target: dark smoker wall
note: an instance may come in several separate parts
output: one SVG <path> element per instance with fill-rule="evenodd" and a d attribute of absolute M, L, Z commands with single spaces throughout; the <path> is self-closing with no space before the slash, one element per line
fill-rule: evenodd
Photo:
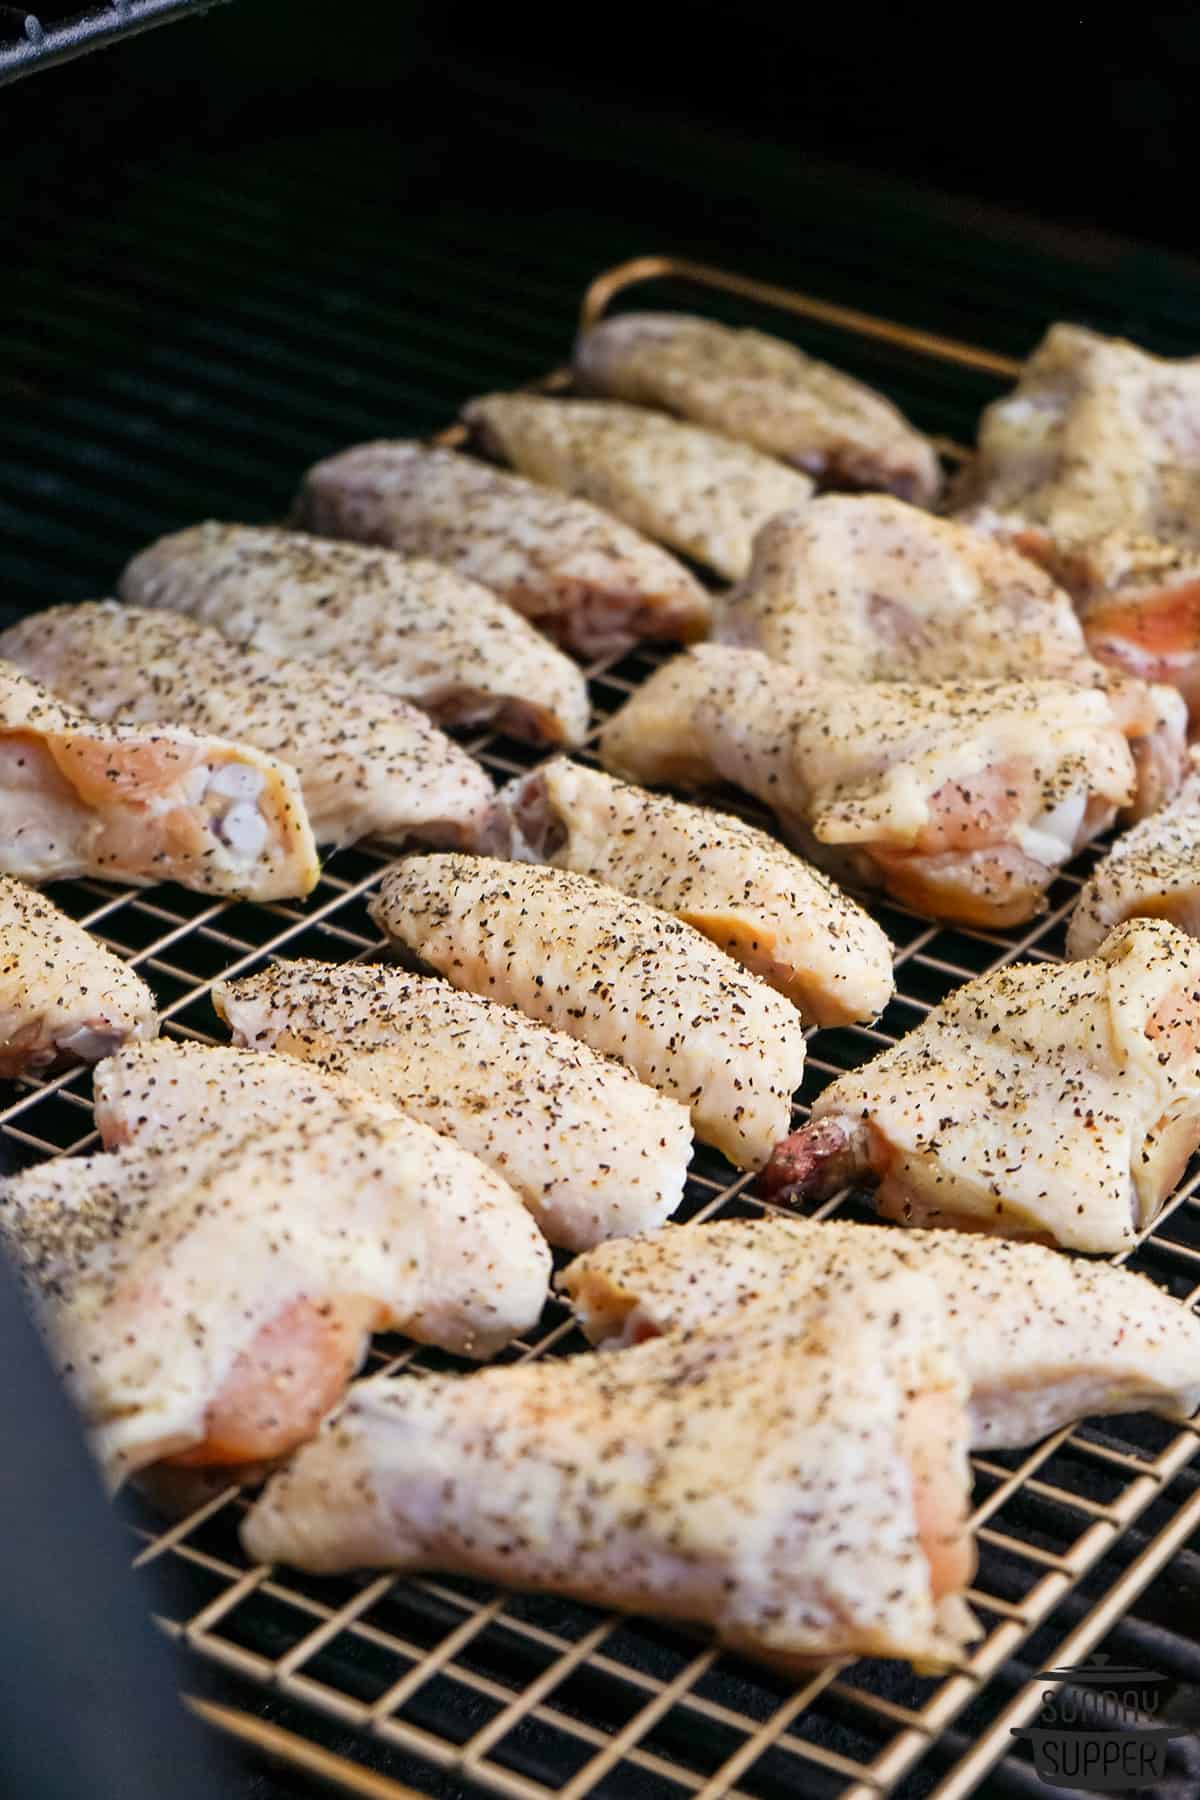
<path fill-rule="evenodd" d="M 798 179 L 826 161 L 984 201 L 1050 222 L 1101 229 L 1200 253 L 1195 221 L 1195 97 L 1200 69 L 1200 13 L 1146 10 L 1111 15 L 1100 9 L 874 8 L 714 4 L 538 9 L 390 0 L 237 0 L 200 23 L 175 26 L 4 94 L 0 125 L 9 171 L 39 136 L 37 188 L 57 172 L 104 194 L 105 156 L 154 155 L 158 144 L 322 127 L 382 106 L 397 139 L 410 141 L 417 159 L 434 160 L 447 203 L 484 194 L 519 209 L 538 196 L 514 192 L 509 176 L 531 176 L 547 201 L 568 182 L 578 205 L 612 203 L 612 192 L 580 136 L 617 137 L 638 126 L 663 132 L 661 156 L 687 158 L 688 133 L 717 131 L 788 158 Z M 560 134 L 565 156 L 544 158 L 536 171 L 495 154 L 481 95 L 497 82 L 525 124 Z M 619 196 L 631 213 L 664 197 L 652 185 Z M 598 118 L 575 117 L 571 101 L 599 103 Z"/>

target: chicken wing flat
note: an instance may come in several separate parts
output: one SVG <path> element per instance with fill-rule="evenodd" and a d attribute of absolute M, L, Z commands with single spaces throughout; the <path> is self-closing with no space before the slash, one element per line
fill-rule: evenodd
<path fill-rule="evenodd" d="M 1086 1252 L 1114 1252 L 1130 1247 L 1168 1197 L 1200 1139 L 1200 945 L 1163 920 L 1134 920 L 1113 931 L 1093 958 L 1063 965 L 1039 963 L 1009 967 L 966 984 L 938 1005 L 917 1029 L 862 1068 L 835 1079 L 814 1104 L 811 1123 L 779 1147 L 764 1180 L 772 1193 L 826 1193 L 860 1177 L 877 1179 L 876 1206 L 882 1215 L 910 1224 L 948 1224 L 1010 1236 L 1033 1236 Z"/>
<path fill-rule="evenodd" d="M 57 1159 L 0 1182 L 0 1233 L 27 1281 L 40 1322 L 111 1482 L 162 1460 L 189 1465 L 259 1464 L 284 1454 L 312 1432 L 362 1359 L 370 1331 L 391 1328 L 466 1355 L 486 1355 L 535 1321 L 545 1298 L 550 1254 L 524 1208 L 499 1178 L 453 1144 L 360 1093 L 338 1091 L 301 1064 L 286 1064 L 292 1085 L 276 1109 L 244 1107 L 242 1089 L 231 1084 L 221 1130 L 194 1128 L 91 1157 Z"/>
<path fill-rule="evenodd" d="M 976 453 L 961 497 L 968 517 L 1010 537 L 1022 550 L 1044 562 L 1070 590 L 1080 607 L 1089 643 L 1097 655 L 1145 679 L 1171 681 L 1180 687 L 1195 714 L 1200 690 L 1200 358 L 1164 359 L 1081 327 L 1057 323 L 1031 355 L 1014 391 L 985 410 Z"/>
<path fill-rule="evenodd" d="M 0 663 L 0 872 L 35 882 L 88 875 L 137 883 L 172 880 L 202 892 L 266 900 L 307 894 L 319 876 L 316 849 L 296 774 L 290 766 L 248 746 L 174 727 L 100 723 L 65 705 L 8 664 Z"/>
<path fill-rule="evenodd" d="M 491 592 L 432 561 L 405 558 L 388 551 L 314 539 L 303 532 L 208 522 L 158 540 L 130 562 L 120 580 L 121 598 L 132 604 L 178 612 L 218 629 L 235 642 L 273 656 L 316 659 L 326 668 L 344 671 L 420 708 L 443 726 L 492 723 L 516 736 L 559 745 L 577 745 L 586 734 L 589 710 L 586 682 L 576 666 Z"/>
<path fill-rule="evenodd" d="M 1175 800 L 1119 837 L 1082 887 L 1068 928 L 1067 951 L 1072 958 L 1093 954 L 1113 926 L 1134 917 L 1164 918 L 1193 937 L 1200 937 L 1200 750 L 1192 750 L 1189 775 Z"/>
<path fill-rule="evenodd" d="M 510 1005 L 620 1060 L 643 1081 L 689 1106 L 697 1137 L 714 1145 L 739 1167 L 760 1167 L 767 1158 L 803 1073 L 805 1045 L 800 1017 L 782 996 L 741 969 L 691 926 L 587 877 L 562 870 L 452 854 L 406 858 L 386 874 L 370 913 L 383 932 L 458 986 Z"/>
<path fill-rule="evenodd" d="M 742 1318 L 667 1337 L 617 1355 L 553 1359 L 456 1378 L 380 1378 L 359 1384 L 316 1440 L 270 1483 L 242 1526 L 248 1554 L 321 1572 L 367 1567 L 450 1570 L 610 1606 L 710 1624 L 723 1644 L 786 1666 L 854 1654 L 906 1657 L 934 1666 L 956 1658 L 975 1631 L 961 1593 L 975 1565 L 966 1523 L 965 1384 L 949 1347 L 937 1292 L 928 1279 L 904 1270 L 881 1305 L 880 1291 L 847 1285 L 789 1335 Z"/>
<path fill-rule="evenodd" d="M 530 1021 L 513 1008 L 458 990 L 448 983 L 379 965 L 335 965 L 299 960 L 275 965 L 257 974 L 216 986 L 212 1000 L 239 1044 L 300 1058 L 348 1077 L 473 1152 L 514 1186 L 550 1242 L 576 1250 L 663 1222 L 680 1204 L 693 1142 L 687 1107 L 637 1080 L 628 1070 L 561 1031 Z"/>
<path fill-rule="evenodd" d="M 0 1076 L 13 1077 L 73 1060 L 93 1062 L 109 1054 L 127 1039 L 152 1037 L 158 1028 L 155 997 L 140 975 L 46 897 L 10 877 L 0 875 Z"/>
<path fill-rule="evenodd" d="M 511 783 L 500 795 L 490 832 L 502 854 L 586 874 L 685 921 L 790 999 L 807 1022 L 834 1025 L 877 1017 L 894 991 L 891 945 L 874 921 L 827 878 L 772 837 L 731 816 L 652 793 L 565 758 L 557 758 Z"/>
<path fill-rule="evenodd" d="M 469 402 L 462 415 L 483 447 L 531 479 L 598 505 L 646 535 L 733 581 L 749 569 L 755 532 L 776 513 L 805 503 L 813 491 L 809 478 L 743 443 L 639 407 L 609 401 L 561 399 L 518 393 L 492 395 Z"/>
<path fill-rule="evenodd" d="M 344 844 L 372 834 L 470 846 L 489 817 L 493 784 L 480 765 L 413 706 L 359 677 L 310 661 L 282 658 L 232 642 L 215 629 L 179 615 L 107 601 L 55 608 L 32 615 L 0 635 L 0 655 L 93 718 L 145 725 L 160 722 L 236 739 L 288 760 L 297 771 L 314 836 L 321 842 Z"/>
<path fill-rule="evenodd" d="M 1129 740 L 1139 777 L 1132 812 L 1138 818 L 1162 805 L 1179 787 L 1186 753 L 1187 710 L 1174 687 L 1154 686 L 1106 667 L 1091 654 L 1070 599 L 1043 569 L 1001 540 L 885 496 L 829 495 L 767 523 L 757 537 L 752 571 L 740 585 L 714 597 L 713 637 L 717 642 L 758 650 L 808 676 L 844 681 L 1063 680 L 1106 690 Z"/>
<path fill-rule="evenodd" d="M 699 317 L 665 312 L 627 313 L 605 320 L 582 333 L 575 350 L 575 372 L 584 389 L 668 411 L 707 426 L 789 462 L 830 486 L 888 490 L 908 500 L 930 504 L 940 488 L 940 469 L 934 448 L 890 402 L 868 387 L 785 342 L 756 331 L 732 329 Z"/>
<path fill-rule="evenodd" d="M 1023 1446 L 1091 1414 L 1147 1410 L 1180 1419 L 1200 1406 L 1200 1317 L 1144 1277 L 1104 1263 L 1084 1262 L 1035 1243 L 1002 1241 L 970 1232 L 912 1230 L 774 1216 L 665 1227 L 642 1237 L 615 1241 L 576 1259 L 558 1279 L 589 1341 L 619 1348 L 670 1332 L 689 1332 L 725 1315 L 754 1319 L 765 1306 L 787 1332 L 802 1330 L 811 1308 L 822 1309 L 826 1290 L 856 1280 L 888 1286 L 898 1269 L 918 1270 L 933 1280 L 945 1305 L 948 1328 L 971 1389 L 969 1413 L 973 1445 L 994 1448 Z"/>
<path fill-rule="evenodd" d="M 488 587 L 566 648 L 588 659 L 621 653 L 642 639 L 690 639 L 706 634 L 710 604 L 705 590 L 681 563 L 620 520 L 584 500 L 563 495 L 458 452 L 412 442 L 386 441 L 356 446 L 310 469 L 296 501 L 296 520 L 311 530 L 428 558 Z"/>
<path fill-rule="evenodd" d="M 883 886 L 898 899 L 933 917 L 998 927 L 1033 917 L 1058 869 L 1133 797 L 1136 771 L 1121 726 L 1105 693 L 1060 682 L 903 684 L 814 682 L 752 650 L 699 645 L 658 670 L 605 726 L 599 745 L 605 768 L 630 780 L 697 788 L 727 780 L 772 809 L 788 839 L 839 873 Z"/>

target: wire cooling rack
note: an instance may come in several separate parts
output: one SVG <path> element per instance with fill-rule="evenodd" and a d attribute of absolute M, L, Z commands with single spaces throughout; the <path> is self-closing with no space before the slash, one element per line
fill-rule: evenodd
<path fill-rule="evenodd" d="M 126 1505 L 138 1565 L 157 1563 L 169 1598 L 162 1624 L 217 1673 L 216 1697 L 192 1701 L 215 1726 L 351 1794 L 373 1797 L 506 1795 L 515 1800 L 666 1800 L 672 1796 L 837 1800 L 968 1796 L 987 1778 L 988 1793 L 1045 1793 L 1014 1730 L 1032 1719 L 1049 1684 L 1039 1672 L 1083 1660 L 1200 1527 L 1197 1429 L 1141 1417 L 1089 1422 L 1026 1451 L 974 1458 L 979 1570 L 970 1597 L 985 1636 L 956 1669 L 934 1678 L 882 1661 L 827 1667 L 796 1685 L 678 1629 L 545 1596 L 510 1594 L 459 1578 L 315 1578 L 247 1565 L 235 1534 L 247 1500 L 236 1487 L 213 1492 L 186 1517 L 167 1523 L 138 1500 Z M 217 1040 L 222 1034 L 208 999 L 213 982 L 283 955 L 358 960 L 380 949 L 365 904 L 390 856 L 386 844 L 337 853 L 304 904 L 215 903 L 172 886 L 133 891 L 91 882 L 58 884 L 54 897 L 150 979 L 169 1035 Z M 811 1036 L 799 1119 L 828 1080 L 906 1034 L 955 985 L 1019 957 L 1060 958 L 1065 921 L 1092 856 L 1086 852 L 1053 886 L 1047 912 L 1027 929 L 1003 933 L 934 925 L 874 899 L 872 909 L 897 945 L 897 994 L 877 1024 Z M 793 315 L 944 367 L 1003 379 L 1016 370 L 1010 359 L 705 268 L 655 256 L 607 272 L 588 289 L 582 317 L 590 322 L 635 283 L 721 311 Z M 94 1145 L 88 1074 L 80 1072 L 16 1084 L 0 1115 L 0 1148 L 6 1168 Z M 1200 1170 L 1192 1169 L 1150 1234 L 1125 1259 L 1190 1305 L 1200 1296 Z M 681 1217 L 737 1216 L 764 1210 L 744 1177 L 703 1146 L 694 1158 Z M 588 668 L 598 728 L 667 654 L 641 650 Z M 565 1307 L 552 1299 L 536 1329 L 501 1359 L 519 1361 L 583 1348 Z M 1192 1675 L 1200 1647 L 1129 1619 L 1122 1628 L 1159 1664 Z M 371 1351 L 370 1370 L 466 1368 L 443 1353 L 384 1338 Z M 538 752 L 489 733 L 467 741 L 499 781 L 537 764 Z M 1176 1748 L 1178 1793 L 1195 1792 L 1199 1779 L 1187 1744 Z M 856 1216 L 855 1197 L 843 1194 L 814 1212 Z"/>

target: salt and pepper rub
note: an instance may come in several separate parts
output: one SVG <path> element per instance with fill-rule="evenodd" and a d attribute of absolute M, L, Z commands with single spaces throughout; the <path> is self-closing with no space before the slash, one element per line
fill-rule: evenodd
<path fill-rule="evenodd" d="M 922 1272 L 934 1281 L 945 1306 L 948 1331 L 969 1384 L 972 1443 L 981 1448 L 1020 1447 L 1091 1414 L 1146 1410 L 1179 1420 L 1200 1406 L 1200 1316 L 1144 1277 L 1103 1262 L 1088 1262 L 1031 1242 L 1000 1241 L 976 1232 L 911 1230 L 771 1215 L 674 1226 L 604 1245 L 572 1261 L 558 1281 L 589 1341 L 608 1347 L 626 1347 L 666 1333 L 689 1332 L 716 1319 L 755 1320 L 764 1306 L 784 1331 L 799 1331 L 830 1290 L 846 1283 L 875 1282 L 883 1293 L 900 1269 Z"/>
<path fill-rule="evenodd" d="M 791 1097 L 803 1074 L 805 1043 L 799 1016 L 780 994 L 744 971 L 689 925 L 580 874 L 494 859 L 440 854 L 405 859 L 387 873 L 370 912 L 383 933 L 460 987 L 511 1005 L 625 1063 L 640 1079 L 689 1106 L 697 1137 L 713 1144 L 739 1167 L 760 1167 L 787 1123 Z"/>
<path fill-rule="evenodd" d="M 706 591 L 682 564 L 618 519 L 583 500 L 560 494 L 457 452 L 402 440 L 356 445 L 309 470 L 296 501 L 295 518 L 311 530 L 429 558 L 487 586 L 564 647 L 588 659 L 617 654 L 645 639 L 688 640 L 706 633 L 710 607 Z"/>
<path fill-rule="evenodd" d="M 704 318 L 668 312 L 630 312 L 607 318 L 584 331 L 575 346 L 574 371 L 584 390 L 663 409 L 711 428 L 792 463 L 826 486 L 888 490 L 907 500 L 928 504 L 936 498 L 941 479 L 935 448 L 879 393 L 789 343 L 758 331 L 735 330 Z"/>
<path fill-rule="evenodd" d="M 556 758 L 514 781 L 501 792 L 490 831 L 500 854 L 574 870 L 647 902 L 688 923 L 792 1001 L 806 1022 L 833 1025 L 874 1018 L 883 1010 L 893 990 L 891 945 L 876 923 L 825 876 L 767 834 L 730 815 L 656 794 L 565 758 Z"/>
<path fill-rule="evenodd" d="M 120 597 L 131 604 L 179 612 L 218 629 L 235 642 L 275 656 L 313 658 L 418 706 L 441 725 L 492 723 L 515 736 L 568 747 L 580 743 L 587 731 L 589 708 L 586 684 L 579 668 L 486 588 L 430 560 L 397 556 L 389 551 L 320 540 L 301 532 L 210 521 L 160 539 L 129 562 L 120 579 Z"/>
<path fill-rule="evenodd" d="M 1063 682 L 840 683 L 811 680 L 755 651 L 703 644 L 659 668 L 603 728 L 601 759 L 610 772 L 636 781 L 696 789 L 731 781 L 771 808 L 788 840 L 838 873 L 878 886 L 931 917 L 993 927 L 1016 924 L 1035 915 L 1056 872 L 1133 798 L 1137 778 L 1123 728 L 1106 694 Z"/>
<path fill-rule="evenodd" d="M 0 663 L 0 872 L 34 882 L 85 875 L 137 883 L 172 880 L 197 891 L 266 901 L 307 894 L 319 878 L 316 851 L 297 776 L 289 765 L 244 744 L 171 726 L 102 724 L 69 707 L 8 664 Z"/>
<path fill-rule="evenodd" d="M 145 725 L 160 722 L 243 741 L 290 762 L 298 774 L 313 832 L 319 842 L 343 844 L 371 835 L 471 846 L 488 817 L 494 789 L 484 769 L 413 706 L 363 678 L 313 660 L 285 658 L 233 642 L 216 629 L 183 616 L 105 601 L 54 608 L 32 615 L 0 635 L 0 655 L 93 718 Z"/>
<path fill-rule="evenodd" d="M 45 896 L 9 877 L 0 876 L 0 1076 L 13 1077 L 71 1061 L 96 1062 L 128 1039 L 151 1037 L 158 1030 L 155 996 L 139 974 Z"/>
<path fill-rule="evenodd" d="M 969 982 L 942 1001 L 920 1026 L 869 1063 L 836 1079 L 814 1102 L 811 1122 L 779 1147 L 765 1174 L 766 1187 L 777 1195 L 831 1193 L 849 1180 L 876 1180 L 875 1206 L 886 1217 L 917 1225 L 951 1224 L 1004 1235 L 1041 1237 L 1071 1249 L 1109 1253 L 1129 1248 L 1155 1217 L 1200 1140 L 1200 944 L 1164 921 L 1136 919 L 1113 930 L 1091 959 L 1062 965 L 1040 962 L 1007 967 Z"/>
<path fill-rule="evenodd" d="M 527 477 L 600 506 L 641 532 L 729 580 L 741 578 L 749 567 L 755 534 L 773 515 L 806 502 L 813 491 L 809 478 L 743 443 L 639 407 L 601 400 L 560 399 L 530 393 L 492 394 L 469 402 L 462 415 L 479 444 Z"/>
<path fill-rule="evenodd" d="M 457 989 L 446 982 L 377 964 L 335 965 L 304 960 L 278 963 L 249 977 L 217 984 L 212 1001 L 239 1043 L 260 1051 L 275 1050 L 340 1073 L 476 1154 L 515 1188 L 550 1242 L 576 1250 L 663 1222 L 681 1202 L 693 1139 L 687 1108 L 564 1032 L 531 1021 L 514 1008 Z"/>
<path fill-rule="evenodd" d="M 404 1376 L 362 1382 L 310 1446 L 270 1482 L 242 1527 L 249 1555 L 323 1573 L 366 1567 L 446 1570 L 712 1626 L 720 1643 L 788 1669 L 844 1655 L 904 1656 L 928 1667 L 955 1661 L 977 1631 L 962 1596 L 975 1566 L 967 1516 L 965 1383 L 947 1341 L 943 1309 L 932 1281 L 906 1270 L 887 1289 L 844 1286 L 791 1333 L 747 1319 L 705 1325 L 613 1356 L 576 1356 L 484 1371 L 461 1380 Z"/>

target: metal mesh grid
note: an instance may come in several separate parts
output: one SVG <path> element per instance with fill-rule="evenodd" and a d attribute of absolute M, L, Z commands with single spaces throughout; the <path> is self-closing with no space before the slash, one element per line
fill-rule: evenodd
<path fill-rule="evenodd" d="M 1034 1791 L 1038 1783 L 1008 1733 L 1035 1713 L 1045 1682 L 1029 1685 L 1038 1669 L 1081 1659 L 1200 1525 L 1197 1431 L 1137 1416 L 1063 1430 L 1032 1450 L 974 1459 L 980 1565 L 971 1598 L 986 1635 L 960 1667 L 936 1679 L 874 1661 L 820 1671 L 797 1688 L 682 1631 L 552 1598 L 505 1594 L 459 1578 L 318 1579 L 248 1567 L 235 1538 L 245 1498 L 230 1487 L 170 1526 L 136 1503 L 129 1508 L 138 1564 L 158 1563 L 170 1598 L 163 1624 L 210 1663 L 292 1705 L 293 1731 L 226 1707 L 205 1707 L 214 1722 L 359 1794 L 490 1792 L 525 1800 L 625 1795 L 866 1800 L 875 1795 L 966 1796 L 1001 1758 L 1005 1792 Z M 124 890 L 89 881 L 58 885 L 54 896 L 152 981 L 170 1034 L 208 1039 L 221 1035 L 207 998 L 212 982 L 282 954 L 353 960 L 378 950 L 364 901 L 390 857 L 386 846 L 366 846 L 333 856 L 307 903 L 260 906 L 211 902 L 178 889 Z M 822 1032 L 811 1043 L 799 1117 L 828 1080 L 907 1032 L 953 985 L 1020 956 L 1058 958 L 1065 920 L 1090 859 L 1087 854 L 1054 885 L 1047 913 L 1025 930 L 1003 933 L 934 926 L 886 903 L 871 906 L 897 946 L 897 995 L 877 1025 Z M 0 1115 L 0 1140 L 8 1166 L 94 1144 L 86 1072 L 23 1082 Z M 1193 1168 L 1153 1230 L 1126 1259 L 1191 1305 L 1200 1295 L 1200 1170 Z M 680 1217 L 728 1216 L 762 1209 L 715 1151 L 698 1149 Z M 597 717 L 609 715 L 662 658 L 642 650 L 588 669 Z M 564 1306 L 551 1300 L 536 1331 L 503 1354 L 512 1361 L 583 1348 Z M 445 1354 L 382 1338 L 372 1350 L 370 1371 L 460 1367 Z M 537 752 L 491 734 L 468 742 L 499 780 L 535 764 Z M 318 1718 L 342 1728 L 336 1751 L 321 1748 Z M 816 1211 L 855 1215 L 854 1196 L 843 1194 Z"/>

